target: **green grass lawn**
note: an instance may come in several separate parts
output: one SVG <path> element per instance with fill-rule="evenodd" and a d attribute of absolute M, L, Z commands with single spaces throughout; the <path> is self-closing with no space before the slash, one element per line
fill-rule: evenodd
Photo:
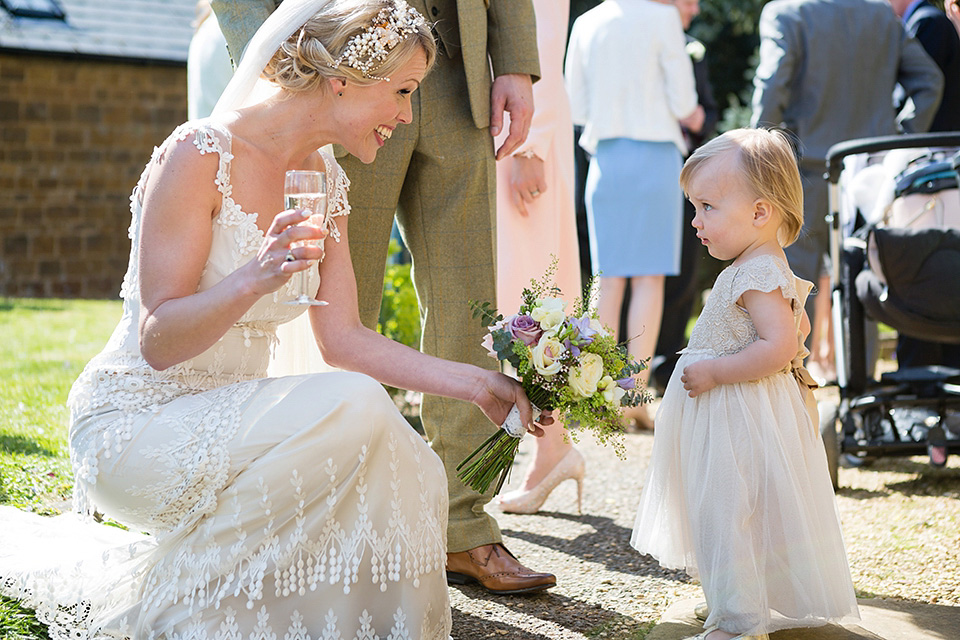
<path fill-rule="evenodd" d="M 0 299 L 0 503 L 45 514 L 55 514 L 68 503 L 72 488 L 72 472 L 68 456 L 67 433 L 68 414 L 65 404 L 70 387 L 88 360 L 102 348 L 121 315 L 121 303 L 116 301 Z M 0 640 L 30 640 L 47 637 L 43 627 L 27 612 L 8 599 L 0 597 Z"/>

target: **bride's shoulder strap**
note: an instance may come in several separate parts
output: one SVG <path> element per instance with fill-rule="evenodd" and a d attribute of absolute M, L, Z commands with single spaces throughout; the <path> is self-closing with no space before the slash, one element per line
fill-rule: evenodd
<path fill-rule="evenodd" d="M 177 127 L 168 135 L 166 139 L 153 149 L 150 159 L 145 166 L 136 187 L 136 191 L 142 192 L 152 167 L 163 161 L 170 148 L 191 139 L 193 145 L 201 155 L 206 153 L 215 152 L 219 154 L 219 167 L 217 179 L 219 190 L 226 195 L 225 185 L 229 185 L 229 163 L 232 158 L 230 133 L 223 126 L 207 120 L 194 120 L 183 123 Z"/>
<path fill-rule="evenodd" d="M 226 197 L 231 196 L 230 172 L 231 162 L 233 158 L 232 151 L 232 134 L 223 124 L 210 119 L 205 119 L 184 125 L 193 125 L 194 131 L 194 143 L 201 154 L 212 153 L 217 153 L 219 157 L 219 165 L 216 182 L 219 191 Z"/>
<path fill-rule="evenodd" d="M 324 162 L 327 182 L 329 227 L 330 236 L 339 243 L 340 233 L 334 218 L 341 216 L 347 216 L 350 212 L 350 206 L 347 195 L 349 190 L 350 182 L 346 174 L 336 161 L 332 154 L 322 148 L 319 152 Z"/>

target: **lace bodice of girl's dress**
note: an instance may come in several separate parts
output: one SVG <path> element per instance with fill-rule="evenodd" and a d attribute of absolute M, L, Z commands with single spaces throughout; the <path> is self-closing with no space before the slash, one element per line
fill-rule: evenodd
<path fill-rule="evenodd" d="M 748 311 L 736 303 L 741 295 L 748 290 L 769 292 L 779 288 L 782 294 L 791 304 L 798 333 L 798 352 L 792 363 L 783 369 L 784 372 L 797 369 L 808 354 L 799 331 L 804 302 L 812 287 L 811 283 L 796 277 L 783 260 L 765 255 L 751 259 L 739 266 L 727 266 L 717 278 L 712 291 L 693 329 L 686 349 L 682 353 L 709 353 L 715 357 L 737 353 L 759 338 Z"/>
<path fill-rule="evenodd" d="M 183 123 L 153 154 L 130 198 L 131 222 L 128 233 L 131 243 L 130 261 L 119 293 L 123 301 L 122 317 L 105 347 L 86 367 L 71 390 L 68 402 L 73 424 L 83 417 L 117 409 L 127 418 L 139 412 L 151 411 L 175 398 L 236 383 L 265 377 L 278 326 L 302 314 L 305 307 L 283 304 L 297 295 L 295 277 L 274 293 L 258 300 L 216 343 L 200 355 L 161 371 L 155 370 L 142 358 L 138 338 L 141 307 L 139 295 L 139 253 L 143 189 L 149 172 L 170 145 L 190 139 L 201 154 L 216 153 L 220 159 L 215 183 L 222 196 L 221 209 L 213 220 L 210 251 L 197 290 L 203 292 L 255 257 L 265 235 L 257 225 L 258 213 L 244 211 L 234 199 L 230 182 L 232 137 L 224 127 L 208 120 Z M 82 442 L 72 441 L 77 482 L 74 499 L 80 511 L 92 513 L 94 507 L 87 501 L 84 483 L 96 481 L 98 457 L 119 453 L 130 436 L 128 418 L 79 437 Z M 335 217 L 348 215 L 347 191 L 349 186 L 348 178 L 331 157 L 324 155 L 329 194 L 328 223 L 331 239 L 340 241 Z M 242 385 L 231 389 L 223 401 L 225 407 L 240 405 L 251 387 Z M 309 270 L 310 286 L 315 288 L 320 280 L 317 268 Z"/>

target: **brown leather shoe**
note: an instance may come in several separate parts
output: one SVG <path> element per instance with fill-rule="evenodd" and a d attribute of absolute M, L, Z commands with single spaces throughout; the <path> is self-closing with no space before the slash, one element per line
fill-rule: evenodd
<path fill-rule="evenodd" d="M 448 584 L 459 584 L 478 583 L 489 592 L 497 594 L 517 594 L 541 591 L 556 585 L 556 577 L 552 574 L 535 572 L 525 567 L 500 542 L 478 547 L 467 551 L 447 554 L 446 570 Z"/>

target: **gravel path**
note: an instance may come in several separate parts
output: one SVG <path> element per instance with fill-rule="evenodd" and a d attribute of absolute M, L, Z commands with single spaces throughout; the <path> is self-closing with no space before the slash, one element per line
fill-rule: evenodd
<path fill-rule="evenodd" d="M 619 460 L 610 448 L 601 447 L 587 434 L 578 445 L 587 461 L 582 517 L 576 514 L 576 483 L 565 481 L 548 499 L 539 515 L 506 515 L 491 507 L 504 531 L 506 545 L 529 567 L 557 574 L 558 587 L 534 596 L 492 596 L 476 586 L 451 587 L 454 640 L 475 640 L 500 637 L 522 640 L 603 638 L 641 640 L 670 604 L 684 598 L 703 598 L 699 585 L 683 573 L 662 570 L 651 558 L 638 554 L 628 544 L 653 440 L 652 434 L 625 435 L 626 460 Z M 952 456 L 946 469 L 932 469 L 922 458 L 882 459 L 865 469 L 841 469 L 838 503 L 858 598 L 895 598 L 960 607 L 960 458 Z M 530 456 L 531 438 L 523 442 L 514 475 L 508 487 L 517 485 Z"/>

